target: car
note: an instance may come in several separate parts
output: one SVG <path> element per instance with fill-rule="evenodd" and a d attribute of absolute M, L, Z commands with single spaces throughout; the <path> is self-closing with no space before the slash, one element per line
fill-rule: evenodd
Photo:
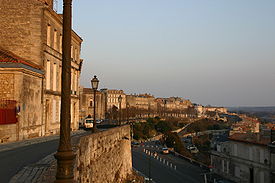
<path fill-rule="evenodd" d="M 97 124 L 101 124 L 99 123 L 103 122 L 103 120 L 97 119 L 96 122 Z"/>
<path fill-rule="evenodd" d="M 141 144 L 140 143 L 136 142 L 131 142 L 132 147 L 137 147 Z"/>
<path fill-rule="evenodd" d="M 165 147 L 163 148 L 162 149 L 162 154 L 169 154 L 169 149 Z"/>
<path fill-rule="evenodd" d="M 84 127 L 85 129 L 89 129 L 93 128 L 93 119 L 91 118 L 86 118 L 84 121 Z"/>
<path fill-rule="evenodd" d="M 192 146 L 189 148 L 190 152 L 195 154 L 199 152 L 200 151 L 196 148 L 198 147 Z"/>
<path fill-rule="evenodd" d="M 154 180 L 152 178 L 148 179 L 150 178 L 146 177 L 144 179 L 145 182 L 152 182 Z"/>

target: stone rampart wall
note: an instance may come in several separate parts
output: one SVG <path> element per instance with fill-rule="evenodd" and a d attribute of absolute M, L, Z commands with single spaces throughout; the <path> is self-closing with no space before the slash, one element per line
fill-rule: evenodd
<path fill-rule="evenodd" d="M 77 156 L 76 158 L 75 177 L 76 182 L 109 183 L 118 183 L 123 182 L 127 176 L 132 173 L 132 159 L 131 155 L 130 132 L 130 126 L 126 126 L 118 127 L 86 136 L 83 137 L 79 140 L 78 145 L 76 152 Z"/>

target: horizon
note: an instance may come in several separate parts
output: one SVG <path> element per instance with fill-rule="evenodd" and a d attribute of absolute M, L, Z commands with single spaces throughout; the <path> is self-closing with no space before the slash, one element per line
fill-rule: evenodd
<path fill-rule="evenodd" d="M 235 1 L 188 1 L 174 0 L 170 2 L 163 0 L 158 1 L 154 0 L 149 2 L 145 0 L 133 1 L 119 0 L 115 2 L 106 0 L 102 1 L 73 1 L 73 28 L 84 40 L 81 56 L 84 60 L 81 78 L 81 85 L 88 87 L 93 75 L 97 75 L 103 88 L 116 88 L 121 89 L 128 93 L 150 93 L 156 96 L 179 96 L 189 99 L 193 102 L 205 105 L 222 106 L 275 106 L 275 87 L 273 83 L 275 62 L 274 52 L 275 48 L 275 23 L 273 13 L 275 2 L 270 0 L 264 2 L 255 0 Z"/>

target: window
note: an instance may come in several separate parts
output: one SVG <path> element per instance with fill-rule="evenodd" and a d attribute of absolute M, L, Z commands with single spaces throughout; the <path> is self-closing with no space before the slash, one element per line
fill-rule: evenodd
<path fill-rule="evenodd" d="M 59 80 L 58 78 L 59 82 L 59 90 L 61 93 L 61 89 L 62 85 L 61 87 L 62 83 L 61 84 L 62 80 L 62 68 L 60 64 L 59 69 Z"/>
<path fill-rule="evenodd" d="M 47 45 L 50 46 L 51 46 L 51 25 L 48 24 L 47 29 Z"/>
<path fill-rule="evenodd" d="M 260 149 L 260 163 L 264 163 L 264 158 L 265 160 L 264 155 L 264 150 L 262 149 Z"/>
<path fill-rule="evenodd" d="M 236 166 L 235 165 L 235 170 L 234 174 L 236 177 L 240 177 L 240 168 Z"/>
<path fill-rule="evenodd" d="M 233 155 L 236 156 L 237 156 L 237 144 L 233 144 Z"/>
<path fill-rule="evenodd" d="M 52 88 L 50 88 L 51 74 L 51 63 L 48 59 L 47 61 L 46 70 L 46 89 L 50 90 Z"/>
<path fill-rule="evenodd" d="M 90 102 L 89 106 L 92 107 L 93 107 L 93 101 L 91 99 Z"/>
<path fill-rule="evenodd" d="M 71 45 L 71 58 L 73 58 L 73 54 L 74 48 L 73 50 L 73 45 Z"/>
<path fill-rule="evenodd" d="M 248 147 L 249 153 L 249 160 L 253 160 L 253 151 L 252 147 Z"/>
<path fill-rule="evenodd" d="M 77 51 L 78 51 L 76 47 L 75 46 L 74 53 L 74 60 L 77 60 Z"/>
<path fill-rule="evenodd" d="M 58 46 L 57 43 L 57 31 L 55 28 L 54 32 L 53 43 L 54 43 L 53 47 L 56 51 Z"/>
<path fill-rule="evenodd" d="M 260 182 L 265 182 L 265 173 L 266 172 L 262 171 L 260 173 Z"/>
<path fill-rule="evenodd" d="M 62 34 L 60 34 L 59 39 L 59 50 L 61 54 L 62 52 Z"/>
<path fill-rule="evenodd" d="M 75 91 L 79 90 L 78 89 L 78 81 L 77 72 L 76 70 L 74 75 L 75 79 Z"/>
<path fill-rule="evenodd" d="M 226 170 L 227 170 L 227 174 L 229 174 L 229 161 L 227 161 L 227 165 Z"/>
<path fill-rule="evenodd" d="M 58 101 L 58 116 L 57 117 L 59 123 L 60 121 L 61 107 L 61 97 Z"/>
<path fill-rule="evenodd" d="M 57 91 L 57 76 L 56 78 L 57 74 L 57 65 L 55 62 L 53 65 L 53 91 Z"/>
<path fill-rule="evenodd" d="M 53 99 L 52 108 L 52 115 L 53 123 L 56 123 L 56 118 L 57 120 L 56 115 L 57 115 L 56 110 L 56 101 L 57 100 Z"/>
<path fill-rule="evenodd" d="M 223 159 L 222 162 L 222 172 L 225 172 L 225 165 L 224 167 L 225 164 Z"/>
<path fill-rule="evenodd" d="M 74 91 L 74 76 L 73 78 L 74 74 L 74 70 L 72 69 L 71 69 L 71 90 Z"/>

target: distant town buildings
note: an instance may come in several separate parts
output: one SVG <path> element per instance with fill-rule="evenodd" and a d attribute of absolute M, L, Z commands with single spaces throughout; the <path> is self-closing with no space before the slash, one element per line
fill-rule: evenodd
<path fill-rule="evenodd" d="M 232 124 L 230 132 L 230 135 L 232 135 L 236 133 L 259 133 L 260 131 L 260 121 L 258 121 L 258 119 L 246 116 L 247 115 L 240 115 L 242 121 Z"/>
<path fill-rule="evenodd" d="M 118 119 L 119 115 L 125 120 L 131 118 L 142 118 L 158 116 L 165 117 L 175 117 L 180 118 L 193 117 L 197 117 L 197 112 L 194 106 L 191 101 L 179 97 L 161 98 L 155 98 L 153 95 L 145 93 L 146 94 L 125 94 L 123 90 L 107 89 L 102 89 L 97 92 L 96 107 L 97 119 L 110 119 L 114 120 Z M 89 115 L 93 115 L 93 111 L 91 106 L 93 99 L 93 93 L 91 89 L 87 88 L 83 88 L 80 96 L 81 100 L 80 107 L 80 121 Z M 121 102 L 119 102 L 119 98 L 121 98 Z"/>
<path fill-rule="evenodd" d="M 198 117 L 211 117 L 211 115 L 213 116 L 217 113 L 222 113 L 226 114 L 228 113 L 227 108 L 223 107 L 218 107 L 208 106 L 196 105 L 196 109 L 198 112 Z"/>

